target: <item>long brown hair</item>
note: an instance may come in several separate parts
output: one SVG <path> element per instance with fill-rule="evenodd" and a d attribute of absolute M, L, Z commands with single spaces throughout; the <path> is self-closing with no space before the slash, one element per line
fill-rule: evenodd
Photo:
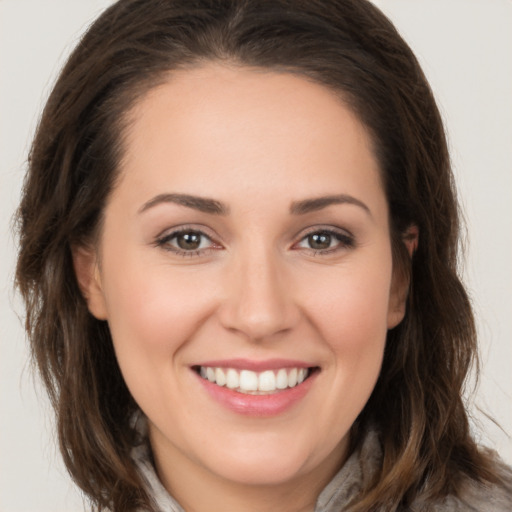
<path fill-rule="evenodd" d="M 20 248 L 16 278 L 27 308 L 26 324 L 33 356 L 55 408 L 61 451 L 70 474 L 98 510 L 128 511 L 152 506 L 129 454 L 136 437 L 129 421 L 137 407 L 127 389 L 117 365 L 108 326 L 91 315 L 79 289 L 72 265 L 71 248 L 92 241 L 101 228 L 102 211 L 118 175 L 129 111 L 138 99 L 175 70 L 210 60 L 299 74 L 335 90 L 370 131 L 389 203 L 395 268 L 410 276 L 411 284 L 405 321 L 389 332 L 381 375 L 371 397 L 352 429 L 352 441 L 355 448 L 371 423 L 379 428 L 383 449 L 383 465 L 353 504 L 352 511 L 395 510 L 420 496 L 438 498 L 458 491 L 462 478 L 495 481 L 489 458 L 478 450 L 471 437 L 462 397 L 465 378 L 476 356 L 475 327 L 468 298 L 457 274 L 458 212 L 443 125 L 432 94 L 416 58 L 388 19 L 367 0 L 121 0 L 109 8 L 88 30 L 66 64 L 48 100 L 33 143 L 18 218 Z M 409 225 L 419 226 L 420 242 L 411 263 L 401 238 Z"/>

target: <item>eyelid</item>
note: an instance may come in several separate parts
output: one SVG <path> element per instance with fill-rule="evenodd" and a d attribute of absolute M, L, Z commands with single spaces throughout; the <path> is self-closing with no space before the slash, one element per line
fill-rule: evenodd
<path fill-rule="evenodd" d="M 155 240 L 161 238 L 167 237 L 168 235 L 191 231 L 201 233 L 211 239 L 218 238 L 216 234 L 212 229 L 207 226 L 202 224 L 190 223 L 191 224 L 185 223 L 187 224 L 180 224 L 173 226 L 169 226 L 162 230 L 155 236 Z"/>
<path fill-rule="evenodd" d="M 298 232 L 294 238 L 299 241 L 311 234 L 323 232 L 342 236 L 353 239 L 355 238 L 352 232 L 347 229 L 336 226 L 319 224 L 307 227 Z"/>
<path fill-rule="evenodd" d="M 207 226 L 194 224 L 185 224 L 163 230 L 160 234 L 155 237 L 154 245 L 175 254 L 182 256 L 190 256 L 205 255 L 213 250 L 219 250 L 224 248 L 222 244 L 217 241 L 219 237 L 209 228 Z M 356 244 L 354 235 L 346 229 L 330 225 L 315 225 L 304 229 L 297 234 L 293 243 L 290 249 L 325 255 L 336 252 L 340 250 L 353 248 Z M 208 239 L 210 243 L 209 247 L 187 250 L 171 245 L 170 241 L 181 234 L 191 232 L 196 233 Z M 298 246 L 305 238 L 316 233 L 321 233 L 328 234 L 336 238 L 338 242 L 336 246 L 323 249 L 319 249 L 300 247 Z"/>
<path fill-rule="evenodd" d="M 193 224 L 189 225 L 181 225 L 171 228 L 167 228 L 154 238 L 154 245 L 174 254 L 181 256 L 187 256 L 206 255 L 209 251 L 222 249 L 223 247 L 216 239 L 218 237 L 210 233 L 212 230 L 202 225 Z M 169 243 L 172 239 L 182 234 L 191 232 L 196 233 L 206 238 L 211 242 L 211 246 L 194 250 L 186 250 L 173 246 Z"/>
<path fill-rule="evenodd" d="M 356 245 L 356 241 L 354 235 L 346 229 L 330 225 L 316 225 L 307 228 L 299 233 L 296 237 L 296 241 L 292 245 L 292 249 L 312 252 L 315 254 L 323 254 L 325 255 L 336 252 L 340 250 L 352 248 Z M 337 238 L 339 242 L 335 247 L 324 249 L 318 249 L 297 247 L 305 238 L 316 233 L 324 233 L 329 234 Z"/>

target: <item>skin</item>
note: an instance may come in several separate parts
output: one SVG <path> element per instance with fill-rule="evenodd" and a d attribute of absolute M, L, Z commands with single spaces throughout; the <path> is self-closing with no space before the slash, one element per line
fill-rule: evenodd
<path fill-rule="evenodd" d="M 370 396 L 380 371 L 387 331 L 402 321 L 407 284 L 394 280 L 387 203 L 368 133 L 349 109 L 329 90 L 298 76 L 213 64 L 174 73 L 169 81 L 150 92 L 134 107 L 119 181 L 108 202 L 98 246 L 74 250 L 76 273 L 92 314 L 108 321 L 121 371 L 134 398 L 149 419 L 150 439 L 160 480 L 187 511 L 313 510 L 316 497 L 346 459 L 350 428 Z M 320 369 L 305 396 L 285 412 L 269 417 L 241 415 L 213 401 L 190 366 L 202 361 L 236 358 L 257 361 L 280 358 L 304 361 Z M 221 215 L 158 199 L 161 194 L 188 194 L 221 202 L 227 211 Z M 182 228 L 205 232 L 199 251 L 177 254 L 178 240 L 172 230 Z M 357 200 L 332 204 L 302 213 L 289 211 L 298 201 L 341 194 Z M 320 250 L 312 248 L 309 233 L 329 230 L 341 234 Z"/>

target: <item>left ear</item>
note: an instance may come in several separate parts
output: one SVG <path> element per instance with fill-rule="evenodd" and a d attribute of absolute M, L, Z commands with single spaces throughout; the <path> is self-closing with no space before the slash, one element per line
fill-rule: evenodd
<path fill-rule="evenodd" d="M 98 258 L 96 249 L 91 247 L 77 246 L 72 248 L 72 256 L 75 273 L 79 287 L 91 314 L 100 320 L 107 320 L 107 310 L 99 268 Z"/>
<path fill-rule="evenodd" d="M 394 267 L 391 287 L 389 300 L 388 315 L 388 330 L 396 327 L 404 318 L 406 309 L 406 305 L 410 284 L 410 273 L 400 268 L 397 269 L 397 263 L 393 262 Z M 409 259 L 411 260 L 418 246 L 419 234 L 419 228 L 415 225 L 410 225 L 402 236 L 402 241 L 407 251 Z M 403 261 L 402 265 L 406 264 Z"/>

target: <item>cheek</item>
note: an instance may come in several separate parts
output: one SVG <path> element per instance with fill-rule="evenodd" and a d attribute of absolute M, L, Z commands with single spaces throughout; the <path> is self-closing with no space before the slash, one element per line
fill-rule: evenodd
<path fill-rule="evenodd" d="M 385 266 L 363 267 L 358 271 L 353 267 L 350 272 L 339 271 L 337 279 L 325 280 L 324 287 L 328 292 L 322 294 L 318 292 L 311 296 L 308 308 L 310 321 L 315 327 L 328 351 L 325 366 L 326 387 L 331 391 L 323 398 L 325 414 L 317 419 L 333 433 L 333 439 L 342 438 L 347 432 L 367 402 L 376 384 L 381 368 L 387 333 L 387 316 L 389 299 L 390 271 Z"/>
<path fill-rule="evenodd" d="M 142 259 L 118 265 L 104 271 L 110 277 L 104 286 L 108 312 L 108 320 L 118 360 L 123 372 L 143 372 L 145 367 L 157 372 L 165 369 L 168 365 L 162 365 L 162 361 L 167 361 L 171 364 L 179 363 L 180 350 L 192 336 L 212 307 L 211 290 L 206 286 L 198 286 L 198 277 L 186 271 L 172 272 L 163 264 L 149 264 Z"/>
<path fill-rule="evenodd" d="M 389 293 L 391 281 L 391 265 L 381 265 L 340 268 L 338 272 L 332 272 L 322 280 L 317 275 L 315 291 L 309 296 L 307 309 L 310 313 L 310 318 L 334 351 L 342 351 L 357 354 L 378 345 L 382 345 L 386 338 L 389 301 Z"/>
<path fill-rule="evenodd" d="M 385 257 L 365 260 L 358 260 L 357 264 L 341 267 L 323 277 L 317 275 L 315 293 L 310 295 L 307 309 L 310 321 L 321 335 L 322 341 L 327 347 L 330 356 L 325 365 L 335 371 L 325 373 L 331 377 L 330 386 L 333 391 L 329 398 L 330 402 L 329 410 L 338 412 L 329 417 L 334 429 L 341 425 L 350 428 L 345 423 L 349 416 L 352 422 L 365 405 L 374 387 L 380 371 L 386 341 L 389 300 L 389 293 L 391 282 L 391 257 L 385 250 L 379 253 Z"/>

